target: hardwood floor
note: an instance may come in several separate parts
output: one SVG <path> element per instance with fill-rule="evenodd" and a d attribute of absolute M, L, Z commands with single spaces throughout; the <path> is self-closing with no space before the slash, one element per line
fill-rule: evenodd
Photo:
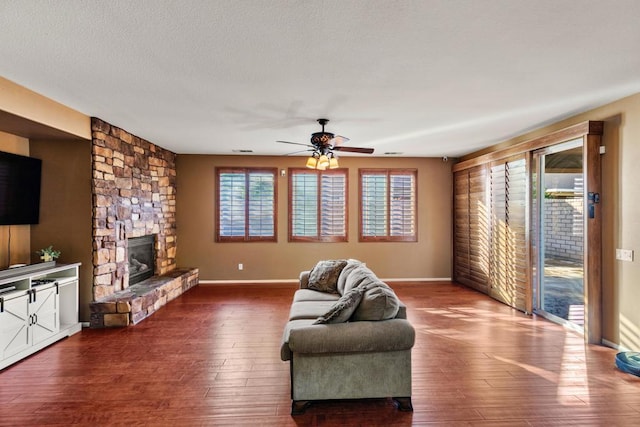
<path fill-rule="evenodd" d="M 583 338 L 543 319 L 524 315 L 471 290 L 447 283 L 391 284 L 408 308 L 408 315 L 417 331 L 413 357 L 413 413 L 398 412 L 389 399 L 316 402 L 302 416 L 290 417 L 289 368 L 279 357 L 279 342 L 295 287 L 291 285 L 199 285 L 136 326 L 122 329 L 82 331 L 0 372 L 0 426 L 67 426 L 71 425 L 190 426 L 264 425 L 269 426 L 398 426 L 421 425 L 500 426 L 623 426 L 640 425 L 640 378 L 618 371 L 614 365 L 615 349 L 584 345 Z"/>

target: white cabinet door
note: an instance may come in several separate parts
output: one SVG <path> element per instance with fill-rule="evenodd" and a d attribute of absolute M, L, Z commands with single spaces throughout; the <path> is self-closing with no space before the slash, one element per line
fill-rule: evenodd
<path fill-rule="evenodd" d="M 31 346 L 29 327 L 30 322 L 29 307 L 29 295 L 23 295 L 15 297 L 5 297 L 3 305 L 3 309 L 0 313 L 0 360 L 9 357 Z"/>
<path fill-rule="evenodd" d="M 58 307 L 58 295 L 56 285 L 48 288 L 34 288 L 33 292 L 32 301 L 29 307 L 29 311 L 31 319 L 32 337 L 32 344 L 36 344 L 58 332 L 59 328 Z"/>

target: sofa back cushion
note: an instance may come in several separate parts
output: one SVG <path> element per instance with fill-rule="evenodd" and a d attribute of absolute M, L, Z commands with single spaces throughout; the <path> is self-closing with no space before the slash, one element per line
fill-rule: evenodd
<path fill-rule="evenodd" d="M 323 292 L 334 293 L 338 293 L 337 286 L 338 277 L 347 264 L 347 260 L 326 260 L 324 261 L 319 261 L 309 274 L 308 284 L 308 288 L 311 289 Z"/>
<path fill-rule="evenodd" d="M 360 263 L 348 271 L 346 266 L 341 277 L 345 276 L 344 283 L 341 287 L 341 279 L 338 283 L 338 292 L 343 294 L 356 287 L 376 283 L 380 281 L 374 273 L 368 268 L 364 264 Z"/>
<path fill-rule="evenodd" d="M 379 281 L 365 285 L 359 285 L 365 287 L 365 291 L 359 304 L 352 316 L 351 320 L 358 321 L 372 321 L 385 320 L 395 318 L 399 311 L 400 303 L 393 290 L 383 282 Z"/>
<path fill-rule="evenodd" d="M 340 297 L 338 301 L 323 315 L 318 317 L 314 324 L 322 324 L 343 323 L 349 320 L 358 306 L 362 299 L 365 289 L 361 287 L 356 287 Z"/>
<path fill-rule="evenodd" d="M 353 270 L 360 266 L 363 266 L 362 262 L 354 259 L 347 259 L 347 264 L 342 270 L 338 278 L 337 285 L 337 289 L 339 294 L 343 295 L 346 291 L 345 286 L 347 279 Z"/>

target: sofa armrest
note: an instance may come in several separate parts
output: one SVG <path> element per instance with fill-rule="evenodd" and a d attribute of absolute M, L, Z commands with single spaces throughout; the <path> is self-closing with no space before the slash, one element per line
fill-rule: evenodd
<path fill-rule="evenodd" d="M 308 287 L 310 271 L 302 271 L 299 276 L 300 288 L 301 289 L 309 288 Z"/>
<path fill-rule="evenodd" d="M 399 304 L 399 308 L 396 318 L 405 319 L 407 319 L 407 308 L 405 304 L 400 300 L 398 298 Z"/>
<path fill-rule="evenodd" d="M 391 319 L 382 321 L 365 321 L 303 326 L 291 329 L 288 339 L 288 346 L 291 352 L 298 353 L 339 353 L 395 351 L 412 349 L 415 341 L 415 331 L 413 327 L 406 319 Z"/>

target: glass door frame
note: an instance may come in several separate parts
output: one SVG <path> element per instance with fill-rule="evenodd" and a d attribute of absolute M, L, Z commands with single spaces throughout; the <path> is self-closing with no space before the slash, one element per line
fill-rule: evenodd
<path fill-rule="evenodd" d="M 581 137 L 542 148 L 532 153 L 532 172 L 531 183 L 532 193 L 531 197 L 532 215 L 531 223 L 533 228 L 531 245 L 532 263 L 533 312 L 549 319 L 555 322 L 560 323 L 582 334 L 584 333 L 585 328 L 545 310 L 543 302 L 544 297 L 546 256 L 545 250 L 546 244 L 544 214 L 545 186 L 546 162 L 546 156 L 580 148 L 583 153 L 584 162 L 584 138 Z M 587 240 L 584 228 L 582 238 L 586 253 Z M 586 183 L 585 169 L 583 163 L 581 175 Z M 583 285 L 583 303 L 586 305 L 586 296 Z M 583 222 L 587 214 L 586 209 L 583 209 Z M 583 191 L 583 200 L 586 193 L 586 187 Z M 585 259 L 583 255 L 583 272 Z M 583 273 L 583 284 L 584 286 L 584 271 Z M 583 203 L 584 207 L 588 206 Z"/>
<path fill-rule="evenodd" d="M 602 344 L 602 225 L 601 184 L 601 165 L 600 158 L 601 154 L 602 126 L 600 122 L 588 122 L 584 133 L 573 132 L 578 126 L 541 138 L 533 152 L 548 150 L 553 150 L 556 145 L 561 145 L 581 137 L 583 146 L 584 208 L 584 235 L 583 258 L 584 275 L 583 279 L 584 293 L 584 337 L 586 342 L 592 344 Z M 536 230 L 532 230 L 531 251 L 531 273 L 530 282 L 532 287 L 537 287 L 535 280 L 539 265 L 535 264 L 539 256 L 535 253 L 537 249 L 533 242 L 538 238 L 532 234 Z M 530 193 L 532 208 L 534 203 L 533 192 Z M 533 188 L 534 181 L 532 174 L 531 183 Z M 532 216 L 536 209 L 531 209 Z M 531 218 L 532 226 L 535 218 Z M 598 126 L 591 127 L 592 123 Z"/>

